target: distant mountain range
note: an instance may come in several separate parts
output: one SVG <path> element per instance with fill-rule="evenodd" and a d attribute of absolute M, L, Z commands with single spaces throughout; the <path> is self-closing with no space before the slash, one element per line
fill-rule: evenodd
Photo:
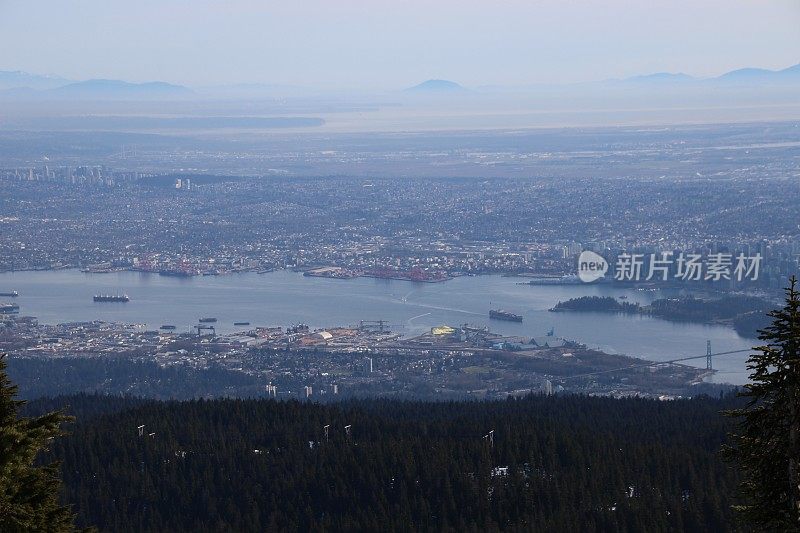
<path fill-rule="evenodd" d="M 134 83 L 118 80 L 96 79 L 75 82 L 61 78 L 35 75 L 19 71 L 0 71 L 0 96 L 20 98 L 41 99 L 78 99 L 101 100 L 125 100 L 170 98 L 190 96 L 195 93 L 187 87 L 161 82 Z"/>
<path fill-rule="evenodd" d="M 697 82 L 733 85 L 764 84 L 783 84 L 788 83 L 792 84 L 800 82 L 800 64 L 779 70 L 772 70 L 757 68 L 744 68 L 728 72 L 717 77 L 707 78 L 698 78 L 682 73 L 657 73 L 646 75 L 636 76 L 622 80 L 616 80 L 626 83 L 663 83 L 678 84 L 699 83 Z"/>
<path fill-rule="evenodd" d="M 662 72 L 635 76 L 620 80 L 610 80 L 598 83 L 606 84 L 611 83 L 630 85 L 676 85 L 711 84 L 732 86 L 800 84 L 800 63 L 791 67 L 779 70 L 772 70 L 756 68 L 744 68 L 725 73 L 717 77 L 707 78 L 694 77 L 684 73 L 672 73 Z M 453 81 L 433 79 L 406 89 L 404 92 L 425 93 L 444 93 L 465 92 L 470 90 Z M 496 86 L 488 86 L 492 89 L 503 89 Z"/>
<path fill-rule="evenodd" d="M 747 68 L 731 71 L 717 78 L 718 80 L 733 81 L 752 81 L 785 82 L 795 82 L 800 81 L 800 63 L 788 68 L 776 71 L 756 68 Z"/>
<path fill-rule="evenodd" d="M 20 71 L 0 71 L 0 98 L 11 99 L 100 100 L 148 100 L 211 96 L 220 97 L 257 97 L 272 93 L 279 87 L 281 93 L 306 94 L 321 94 L 321 91 L 313 91 L 307 88 L 258 84 L 237 84 L 198 89 L 198 93 L 184 86 L 158 81 L 143 83 L 133 83 L 119 80 L 97 79 L 78 81 L 52 76 L 43 76 Z M 656 73 L 596 83 L 608 85 L 690 87 L 701 84 L 712 84 L 723 87 L 758 87 L 767 86 L 782 87 L 800 85 L 800 64 L 780 70 L 772 70 L 757 68 L 745 68 L 732 71 L 713 78 L 698 78 L 682 73 Z M 468 94 L 473 92 L 452 80 L 432 79 L 402 90 L 405 94 L 426 95 L 453 94 Z M 493 86 L 490 92 L 512 89 Z"/>

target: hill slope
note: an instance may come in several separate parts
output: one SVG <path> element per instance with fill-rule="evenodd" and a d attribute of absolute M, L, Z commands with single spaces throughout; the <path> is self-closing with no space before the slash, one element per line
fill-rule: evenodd
<path fill-rule="evenodd" d="M 65 85 L 49 91 L 50 95 L 63 98 L 112 99 L 145 98 L 144 99 L 187 96 L 194 94 L 188 88 L 163 82 L 133 83 L 117 80 L 94 79 Z"/>

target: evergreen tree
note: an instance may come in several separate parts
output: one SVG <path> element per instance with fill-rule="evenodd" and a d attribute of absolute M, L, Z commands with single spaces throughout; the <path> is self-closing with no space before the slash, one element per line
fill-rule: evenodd
<path fill-rule="evenodd" d="M 34 463 L 37 456 L 53 438 L 63 435 L 59 426 L 70 418 L 59 412 L 52 412 L 36 418 L 19 418 L 18 411 L 24 401 L 14 399 L 18 388 L 11 383 L 5 371 L 4 354 L 0 354 L 0 531 L 11 533 L 22 532 L 53 532 L 74 531 L 73 514 L 69 508 L 59 505 L 61 482 L 57 463 L 37 467 Z"/>
<path fill-rule="evenodd" d="M 737 507 L 745 518 L 761 529 L 770 530 L 800 530 L 800 298 L 796 278 L 792 276 L 786 295 L 784 308 L 769 313 L 773 323 L 760 332 L 759 339 L 764 342 L 748 360 L 748 368 L 752 371 L 749 383 L 741 394 L 749 399 L 745 407 L 727 413 L 739 418 L 740 422 L 731 447 L 727 448 L 727 455 L 738 463 L 743 475 L 741 487 L 744 504 Z"/>

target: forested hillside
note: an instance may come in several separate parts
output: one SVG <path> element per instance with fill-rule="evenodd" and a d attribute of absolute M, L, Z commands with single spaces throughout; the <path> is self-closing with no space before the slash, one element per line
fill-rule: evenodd
<path fill-rule="evenodd" d="M 654 300 L 648 305 L 621 301 L 614 297 L 588 296 L 573 298 L 563 302 L 559 301 L 550 311 L 557 312 L 597 312 L 647 315 L 667 320 L 731 325 L 742 337 L 758 338 L 758 331 L 770 323 L 766 313 L 774 307 L 773 303 L 761 297 L 738 295 L 726 295 L 716 299 L 704 299 L 692 297 L 670 298 L 662 298 Z"/>
<path fill-rule="evenodd" d="M 325 405 L 261 400 L 230 400 L 171 402 L 140 401 L 96 396 L 79 396 L 32 402 L 27 412 L 44 411 L 67 403 L 78 418 L 69 437 L 55 441 L 51 452 L 42 460 L 62 459 L 68 501 L 74 504 L 81 524 L 116 531 L 418 530 L 663 531 L 692 530 L 723 531 L 732 530 L 732 504 L 738 475 L 717 456 L 731 423 L 718 412 L 736 405 L 733 398 L 658 402 L 653 400 L 539 396 L 491 403 L 421 403 L 368 400 Z"/>
<path fill-rule="evenodd" d="M 163 367 L 152 361 L 135 361 L 122 358 L 85 358 L 71 357 L 48 359 L 29 357 L 14 357 L 8 359 L 8 374 L 14 382 L 19 384 L 20 397 L 30 399 L 57 394 L 100 393 L 111 395 L 126 395 L 168 400 L 215 396 L 255 396 L 264 394 L 263 381 L 254 376 L 212 365 L 207 368 L 199 369 L 181 365 Z"/>

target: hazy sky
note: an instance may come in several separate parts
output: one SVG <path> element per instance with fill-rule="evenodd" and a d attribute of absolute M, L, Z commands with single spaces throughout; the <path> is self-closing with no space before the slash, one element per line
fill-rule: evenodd
<path fill-rule="evenodd" d="M 279 2 L 248 0 L 0 0 L 0 69 L 59 75 L 73 79 L 116 78 L 136 81 L 159 80 L 196 85 L 247 82 L 310 85 L 333 87 L 398 88 L 431 78 L 451 79 L 469 86 L 493 84 L 516 85 L 542 82 L 588 81 L 662 71 L 680 71 L 703 77 L 746 66 L 781 68 L 800 62 L 800 0 L 427 0 L 284 0 Z"/>

